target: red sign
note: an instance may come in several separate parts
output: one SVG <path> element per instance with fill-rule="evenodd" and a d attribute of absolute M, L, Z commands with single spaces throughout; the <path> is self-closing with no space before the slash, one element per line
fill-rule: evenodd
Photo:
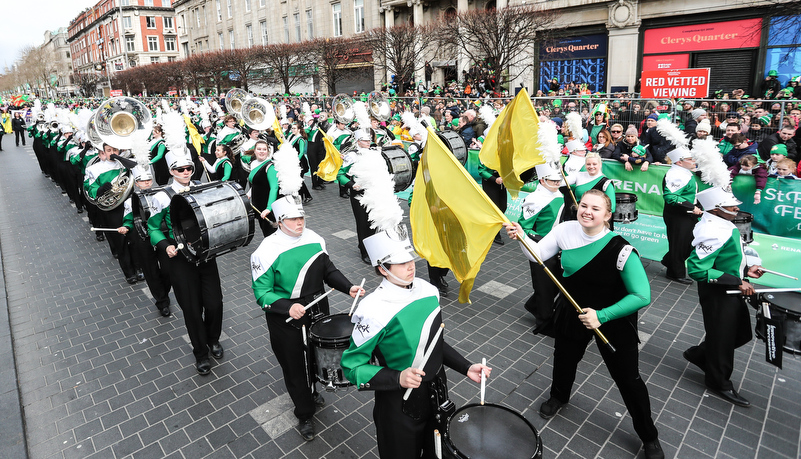
<path fill-rule="evenodd" d="M 111 90 L 110 92 L 110 96 L 113 97 L 118 97 L 123 95 L 123 91 L 119 89 L 115 90 Z"/>
<path fill-rule="evenodd" d="M 643 71 L 641 75 L 641 98 L 667 99 L 684 98 L 708 98 L 710 68 L 703 69 L 657 70 Z"/>
<path fill-rule="evenodd" d="M 169 96 L 173 96 L 177 95 L 177 91 L 175 90 L 171 90 L 167 92 Z"/>
<path fill-rule="evenodd" d="M 762 19 L 753 19 L 674 27 L 651 29 L 644 31 L 644 54 L 670 53 L 690 51 L 747 48 L 760 47 Z"/>
<path fill-rule="evenodd" d="M 689 67 L 689 54 L 674 54 L 670 55 L 643 56 L 643 64 L 642 71 L 656 70 L 679 69 L 684 69 Z"/>

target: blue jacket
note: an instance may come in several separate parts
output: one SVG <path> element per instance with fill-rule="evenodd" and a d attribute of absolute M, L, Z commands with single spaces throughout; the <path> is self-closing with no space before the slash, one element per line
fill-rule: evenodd
<path fill-rule="evenodd" d="M 739 163 L 740 158 L 746 155 L 750 154 L 754 155 L 758 157 L 757 149 L 758 145 L 755 141 L 746 148 L 740 149 L 736 148 L 732 148 L 728 153 L 723 156 L 723 159 L 727 167 L 733 166 Z"/>

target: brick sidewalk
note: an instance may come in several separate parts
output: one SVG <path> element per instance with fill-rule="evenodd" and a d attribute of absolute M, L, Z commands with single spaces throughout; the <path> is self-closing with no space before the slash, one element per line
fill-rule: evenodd
<path fill-rule="evenodd" d="M 279 368 L 270 348 L 266 324 L 250 290 L 249 256 L 262 239 L 258 234 L 250 246 L 219 258 L 225 304 L 224 333 L 225 359 L 214 364 L 210 377 L 198 377 L 178 306 L 170 319 L 160 317 L 144 284 L 127 285 L 105 242 L 96 242 L 87 222 L 50 181 L 40 174 L 30 146 L 23 148 L 8 147 L 0 156 L 0 245 L 28 449 L 32 459 L 93 457 L 98 458 L 370 458 L 377 457 L 372 422 L 372 394 L 348 390 L 324 394 L 329 404 L 314 417 L 319 437 L 308 444 L 298 436 Z M 734 379 L 737 390 L 752 402 L 752 408 L 736 408 L 704 390 L 703 375 L 681 357 L 682 351 L 700 340 L 704 332 L 695 288 L 667 282 L 660 264 L 646 262 L 654 303 L 640 313 L 641 372 L 648 385 L 661 441 L 669 458 L 797 458 L 801 449 L 801 358 L 785 354 L 784 371 L 764 363 L 764 343 L 755 340 L 737 351 Z M 530 293 L 529 267 L 516 244 L 494 245 L 477 279 L 470 306 L 456 303 L 454 294 L 443 303 L 447 340 L 474 362 L 486 357 L 494 369 L 486 399 L 518 410 L 540 431 L 547 458 L 642 457 L 641 445 L 595 345 L 591 345 L 579 369 L 573 399 L 553 420 L 545 421 L 536 413 L 550 386 L 552 339 L 532 335 L 533 318 L 521 306 Z M 332 260 L 354 284 L 365 278 L 368 291 L 379 283 L 372 269 L 360 262 L 349 201 L 339 198 L 335 185 L 323 191 L 313 191 L 314 201 L 307 206 L 310 227 L 325 237 Z M 450 371 L 451 395 L 457 407 L 478 401 L 479 387 Z M 0 457 L 25 457 L 22 439 L 0 443 Z M 3 398 L 3 433 L 20 424 Z M 345 295 L 333 293 L 331 311 L 344 312 L 351 306 Z M 6 346 L 0 380 L 11 393 L 9 377 L 10 354 Z M 424 261 L 418 262 L 419 276 L 427 278 Z"/>

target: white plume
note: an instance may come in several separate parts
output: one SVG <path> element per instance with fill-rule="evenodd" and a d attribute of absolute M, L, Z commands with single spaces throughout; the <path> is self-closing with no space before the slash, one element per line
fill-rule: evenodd
<path fill-rule="evenodd" d="M 191 115 L 188 109 L 188 105 L 186 101 L 187 100 L 181 99 L 179 102 L 180 112 L 187 115 Z"/>
<path fill-rule="evenodd" d="M 163 113 L 161 107 L 156 106 L 156 110 L 155 119 L 155 123 L 159 125 L 163 125 Z"/>
<path fill-rule="evenodd" d="M 89 122 L 94 115 L 94 112 L 89 109 L 83 108 L 79 110 L 77 115 L 78 121 L 78 129 L 83 130 L 81 131 L 86 131 Z"/>
<path fill-rule="evenodd" d="M 581 140 L 583 127 L 581 115 L 575 112 L 571 112 L 567 114 L 564 123 L 564 127 L 566 127 L 568 131 L 566 137 L 571 137 L 578 140 Z"/>
<path fill-rule="evenodd" d="M 365 151 L 350 169 L 355 181 L 364 191 L 364 195 L 358 198 L 361 203 L 367 209 L 368 217 L 371 222 L 370 227 L 380 231 L 395 228 L 402 221 L 403 213 L 394 193 L 394 186 L 393 175 L 389 174 L 386 162 L 381 154 L 375 151 Z"/>
<path fill-rule="evenodd" d="M 162 114 L 162 126 L 164 134 L 165 143 L 169 151 L 173 152 L 173 154 L 179 154 L 179 152 L 184 152 L 186 148 L 186 143 L 185 130 L 186 126 L 183 118 L 178 112 L 170 111 L 170 112 Z"/>
<path fill-rule="evenodd" d="M 302 104 L 302 113 L 303 113 L 306 120 L 310 120 L 312 118 L 312 114 L 309 103 L 304 101 Z"/>
<path fill-rule="evenodd" d="M 280 187 L 279 192 L 284 195 L 296 195 L 303 184 L 303 179 L 301 176 L 302 169 L 301 168 L 297 150 L 288 142 L 284 142 L 274 154 L 272 157 Z"/>
<path fill-rule="evenodd" d="M 484 104 L 479 109 L 479 113 L 481 117 L 487 125 L 487 133 L 495 121 L 496 117 L 493 106 L 489 104 Z M 485 135 L 485 133 L 476 133 L 476 135 Z"/>
<path fill-rule="evenodd" d="M 686 136 L 686 134 L 667 118 L 664 118 L 657 121 L 657 131 L 677 148 L 687 149 L 688 147 L 689 141 Z"/>
<path fill-rule="evenodd" d="M 558 163 L 560 161 L 561 151 L 561 146 L 558 142 L 558 135 L 556 127 L 556 124 L 549 120 L 545 120 L 538 123 L 537 139 L 538 149 L 541 156 L 545 159 L 547 163 Z"/>
<path fill-rule="evenodd" d="M 371 126 L 370 117 L 367 110 L 365 103 L 360 101 L 358 101 L 353 103 L 353 108 L 355 115 L 355 117 L 359 124 L 359 128 L 370 128 Z"/>
<path fill-rule="evenodd" d="M 703 140 L 697 140 L 693 142 L 693 147 L 691 152 L 696 161 L 696 166 L 701 172 L 701 177 L 702 181 L 714 187 L 728 188 L 731 181 L 731 177 L 727 167 L 721 156 L 716 144 L 710 136 Z"/>
<path fill-rule="evenodd" d="M 169 104 L 166 99 L 161 99 L 161 104 L 162 112 L 166 114 L 172 111 Z"/>
<path fill-rule="evenodd" d="M 131 151 L 137 164 L 147 171 L 150 167 L 150 152 L 149 143 L 146 135 L 135 135 L 132 139 Z"/>
<path fill-rule="evenodd" d="M 401 115 L 402 122 L 408 129 L 411 136 L 418 132 L 422 134 L 423 142 L 425 142 L 427 138 L 428 133 L 426 129 L 415 116 L 412 112 L 408 111 L 404 111 Z"/>

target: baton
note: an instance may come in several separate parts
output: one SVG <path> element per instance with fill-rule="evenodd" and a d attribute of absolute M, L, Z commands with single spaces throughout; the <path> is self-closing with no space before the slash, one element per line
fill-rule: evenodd
<path fill-rule="evenodd" d="M 304 307 L 304 311 L 309 309 L 312 306 L 320 301 L 333 291 L 334 291 L 334 287 L 329 290 L 321 295 Z M 287 318 L 285 322 L 288 323 L 293 319 L 291 316 Z"/>
<path fill-rule="evenodd" d="M 348 315 L 351 317 L 358 299 L 360 295 L 358 292 L 354 299 Z M 365 278 L 363 278 L 360 285 L 360 289 L 364 289 L 363 288 L 365 282 Z"/>

